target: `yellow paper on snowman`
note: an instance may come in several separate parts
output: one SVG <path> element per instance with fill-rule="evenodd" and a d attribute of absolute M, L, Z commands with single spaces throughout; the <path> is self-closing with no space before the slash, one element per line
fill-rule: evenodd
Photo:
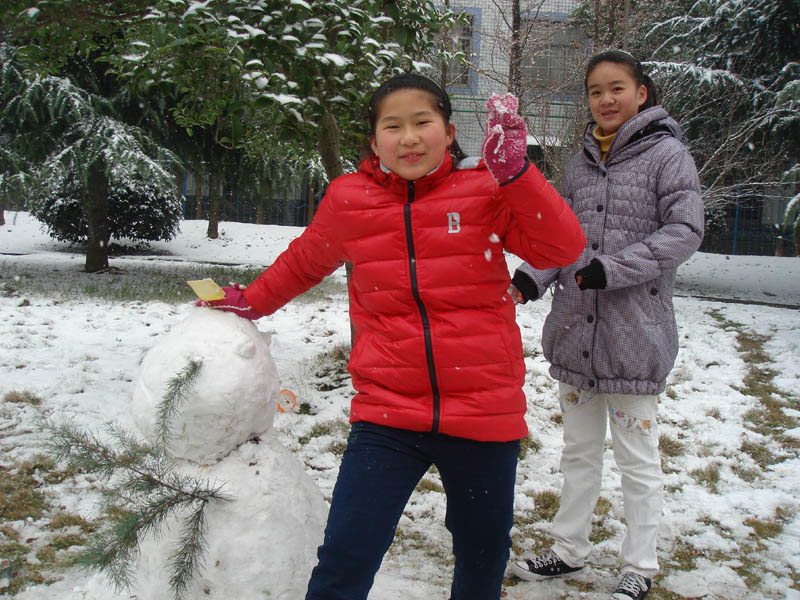
<path fill-rule="evenodd" d="M 206 301 L 219 300 L 225 298 L 225 293 L 219 285 L 215 283 L 212 279 L 208 278 L 200 280 L 194 280 L 186 281 L 200 299 Z"/>

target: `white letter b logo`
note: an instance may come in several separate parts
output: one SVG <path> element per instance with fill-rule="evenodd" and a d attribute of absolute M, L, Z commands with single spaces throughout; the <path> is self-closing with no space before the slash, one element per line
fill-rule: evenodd
<path fill-rule="evenodd" d="M 447 213 L 448 219 L 448 233 L 458 233 L 461 231 L 460 220 L 460 214 L 457 212 L 451 212 Z"/>

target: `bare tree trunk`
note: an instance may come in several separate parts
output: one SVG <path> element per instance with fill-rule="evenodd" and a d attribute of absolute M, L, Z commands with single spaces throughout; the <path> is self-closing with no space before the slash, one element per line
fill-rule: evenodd
<path fill-rule="evenodd" d="M 448 78 L 448 66 L 446 61 L 442 60 L 441 63 L 440 81 L 439 82 L 440 86 L 443 90 L 447 88 Z M 450 0 L 444 0 L 444 6 L 447 11 L 450 7 Z M 449 44 L 446 44 L 447 35 L 445 34 L 442 38 L 442 42 L 449 46 Z M 450 33 L 452 30 L 447 30 L 449 31 L 445 33 Z"/>
<path fill-rule="evenodd" d="M 87 222 L 87 246 L 85 266 L 86 271 L 92 273 L 109 269 L 108 254 L 109 229 L 108 212 L 108 181 L 103 162 L 98 159 L 89 166 L 87 191 L 84 197 L 83 208 Z"/>
<path fill-rule="evenodd" d="M 0 208 L 0 226 L 5 225 L 6 223 L 4 215 L 4 209 L 2 208 Z"/>
<path fill-rule="evenodd" d="M 209 193 L 208 222 L 207 237 L 211 239 L 218 239 L 218 225 L 219 217 L 218 217 L 220 189 L 219 165 L 216 160 L 212 160 L 208 165 L 209 169 Z"/>
<path fill-rule="evenodd" d="M 522 105 L 522 49 L 520 37 L 521 23 L 520 4 L 519 0 L 512 0 L 512 16 L 511 43 L 509 59 L 509 75 L 508 88 L 517 98 Z"/>
<path fill-rule="evenodd" d="M 600 10 L 600 0 L 594 0 L 594 24 L 593 39 L 595 47 L 594 50 L 596 53 L 601 45 L 601 42 L 599 38 L 599 32 Z"/>
<path fill-rule="evenodd" d="M 329 111 L 325 110 L 321 120 L 321 133 L 318 145 L 318 149 L 323 167 L 329 180 L 330 181 L 343 174 L 343 168 L 340 155 L 340 142 L 337 122 L 333 116 Z"/>
<path fill-rule="evenodd" d="M 325 110 L 321 122 L 321 135 L 318 145 L 322 164 L 325 169 L 328 181 L 332 181 L 337 177 L 343 174 L 343 169 L 340 154 L 339 135 L 337 122 L 333 116 L 329 111 Z M 346 261 L 345 265 L 347 282 L 349 286 L 352 270 L 352 263 Z M 355 341 L 355 333 L 351 320 L 350 329 L 350 335 L 351 349 Z"/>
<path fill-rule="evenodd" d="M 622 47 L 625 51 L 630 49 L 630 0 L 624 0 L 624 38 Z"/>

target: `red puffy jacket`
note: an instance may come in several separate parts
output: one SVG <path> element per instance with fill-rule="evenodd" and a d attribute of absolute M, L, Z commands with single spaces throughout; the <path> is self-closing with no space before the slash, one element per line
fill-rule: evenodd
<path fill-rule="evenodd" d="M 524 384 L 525 369 L 521 339 L 509 290 L 510 277 L 503 250 L 508 250 L 539 269 L 571 264 L 584 249 L 585 239 L 575 215 L 532 164 L 516 179 L 499 188 L 482 163 L 476 168 L 454 170 L 449 154 L 434 173 L 412 182 L 382 171 L 375 156 L 363 161 L 357 173 L 341 176 L 331 183 L 311 224 L 244 293 L 250 305 L 263 314 L 270 314 L 348 261 L 354 263 L 349 285 L 351 323 L 355 334 L 348 367 L 357 393 L 351 402 L 350 422 L 365 421 L 415 431 L 430 431 L 482 441 L 510 441 L 526 436 Z"/>

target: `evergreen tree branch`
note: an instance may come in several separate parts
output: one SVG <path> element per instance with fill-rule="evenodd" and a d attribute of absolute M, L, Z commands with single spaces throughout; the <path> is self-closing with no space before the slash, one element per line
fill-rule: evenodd
<path fill-rule="evenodd" d="M 171 568 L 170 586 L 176 598 L 181 598 L 186 593 L 195 573 L 203 567 L 202 555 L 205 544 L 205 537 L 207 526 L 204 511 L 207 501 L 200 501 L 193 512 L 185 519 L 179 541 L 178 547 L 172 561 Z"/>
<path fill-rule="evenodd" d="M 77 556 L 77 564 L 85 569 L 95 569 L 104 572 L 109 578 L 118 592 L 128 588 L 134 563 L 135 553 L 131 551 L 131 547 L 121 543 L 119 539 L 115 537 L 115 529 L 108 527 L 99 532 L 91 539 L 88 547 Z"/>
<path fill-rule="evenodd" d="M 163 447 L 156 448 L 138 441 L 133 434 L 117 425 L 109 424 L 106 429 L 116 445 L 107 444 L 96 434 L 79 429 L 74 423 L 64 422 L 58 424 L 48 423 L 51 454 L 85 471 L 97 474 L 107 483 L 100 489 L 106 498 L 107 522 L 78 557 L 78 564 L 105 572 L 119 590 L 129 587 L 131 576 L 142 540 L 149 535 L 158 535 L 167 519 L 189 512 L 183 521 L 179 541 L 171 562 L 170 585 L 175 599 L 180 600 L 187 591 L 194 576 L 202 566 L 202 556 L 205 546 L 207 525 L 204 510 L 211 502 L 226 502 L 232 498 L 222 492 L 222 485 L 211 485 L 202 479 L 174 471 Z M 182 373 L 184 384 L 196 375 L 199 363 L 190 364 Z M 180 401 L 179 386 L 175 385 L 178 392 L 171 394 L 172 401 Z"/>
<path fill-rule="evenodd" d="M 185 367 L 173 378 L 168 383 L 166 393 L 161 403 L 159 403 L 156 424 L 156 433 L 159 444 L 166 450 L 170 429 L 170 420 L 177 414 L 179 409 L 187 399 L 189 392 L 194 384 L 203 362 L 191 359 Z"/>

